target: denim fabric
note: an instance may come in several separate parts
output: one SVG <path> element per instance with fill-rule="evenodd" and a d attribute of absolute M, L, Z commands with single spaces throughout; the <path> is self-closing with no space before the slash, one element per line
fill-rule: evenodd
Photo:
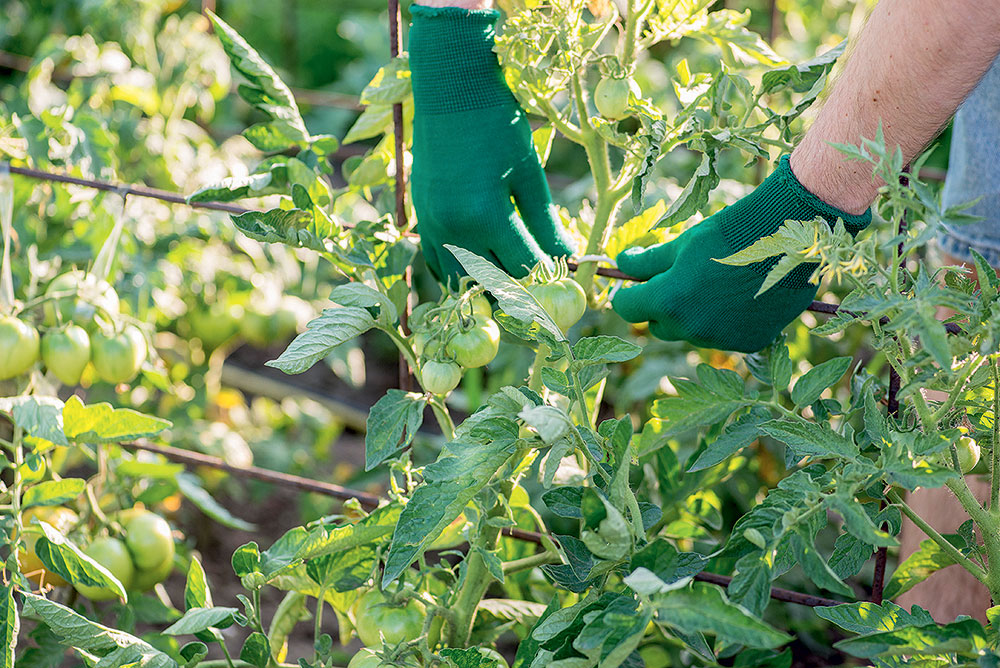
<path fill-rule="evenodd" d="M 969 249 L 976 249 L 993 267 L 1000 267 L 1000 57 L 993 64 L 977 87 L 960 107 L 954 119 L 947 177 L 943 193 L 943 203 L 945 207 L 957 206 L 980 198 L 976 204 L 964 211 L 969 214 L 982 217 L 981 221 L 965 225 L 949 226 L 939 239 L 940 250 L 962 260 L 971 260 Z"/>

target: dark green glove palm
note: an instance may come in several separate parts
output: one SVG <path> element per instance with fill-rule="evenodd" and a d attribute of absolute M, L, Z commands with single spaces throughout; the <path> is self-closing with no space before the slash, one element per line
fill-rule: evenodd
<path fill-rule="evenodd" d="M 816 294 L 817 286 L 807 283 L 816 264 L 800 265 L 771 289 L 755 298 L 765 276 L 779 258 L 774 258 L 746 266 L 728 266 L 715 261 L 729 256 L 776 232 L 785 220 L 807 221 L 821 216 L 832 225 L 839 217 L 854 235 L 870 223 L 872 213 L 850 215 L 824 203 L 801 185 L 792 172 L 787 157 L 782 158 L 777 169 L 752 193 L 686 231 L 673 241 L 643 249 L 627 249 L 616 258 L 620 270 L 647 282 L 620 290 L 613 300 L 613 308 L 628 322 L 649 321 L 650 332 L 663 340 L 686 340 L 696 346 L 751 353 L 765 347 L 779 335 L 782 329 L 808 307 Z"/>
<path fill-rule="evenodd" d="M 450 280 L 465 273 L 443 244 L 454 244 L 489 259 L 516 277 L 524 276 L 532 266 L 550 257 L 572 255 L 571 241 L 555 214 L 549 189 L 536 154 L 527 118 L 507 86 L 493 48 L 498 12 L 413 6 L 409 45 L 414 107 L 412 194 L 425 261 L 439 279 Z"/>

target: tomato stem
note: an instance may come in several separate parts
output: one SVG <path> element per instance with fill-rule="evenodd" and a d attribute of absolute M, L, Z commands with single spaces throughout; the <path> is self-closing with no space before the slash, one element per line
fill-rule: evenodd
<path fill-rule="evenodd" d="M 994 354 L 990 359 L 993 388 L 993 411 L 992 438 L 991 442 L 992 446 L 990 476 L 991 480 L 990 511 L 995 517 L 1000 511 L 1000 476 L 997 471 L 1000 467 L 1000 449 L 998 445 L 1000 437 L 1000 422 L 996 416 L 1000 416 L 1000 371 L 998 371 L 998 363 L 997 358 Z"/>

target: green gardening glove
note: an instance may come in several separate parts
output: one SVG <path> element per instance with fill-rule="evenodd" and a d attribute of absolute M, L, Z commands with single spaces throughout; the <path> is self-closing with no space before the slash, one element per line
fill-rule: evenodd
<path fill-rule="evenodd" d="M 541 165 L 535 152 L 528 120 L 507 86 L 493 48 L 498 12 L 411 5 L 413 21 L 409 36 L 410 64 L 414 99 L 412 193 L 425 262 L 440 280 L 454 279 L 465 273 L 444 244 L 458 245 L 488 259 L 516 277 L 522 277 L 541 260 L 572 254 L 572 242 L 557 218 Z"/>
<path fill-rule="evenodd" d="M 649 321 L 650 333 L 664 340 L 684 340 L 701 347 L 744 352 L 759 351 L 775 339 L 786 326 L 811 304 L 818 287 L 807 282 L 816 265 L 812 263 L 800 265 L 767 292 L 754 297 L 778 257 L 746 266 L 728 266 L 715 261 L 727 257 L 776 232 L 786 220 L 808 221 L 820 216 L 833 225 L 839 217 L 853 235 L 871 223 L 871 210 L 861 215 L 846 214 L 818 199 L 795 178 L 786 155 L 773 173 L 752 193 L 681 234 L 676 240 L 644 249 L 627 249 L 616 258 L 620 270 L 647 282 L 620 290 L 613 300 L 613 307 L 627 322 Z"/>

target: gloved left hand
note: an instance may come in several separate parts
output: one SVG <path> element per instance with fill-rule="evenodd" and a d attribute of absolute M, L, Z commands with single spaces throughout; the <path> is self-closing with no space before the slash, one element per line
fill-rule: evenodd
<path fill-rule="evenodd" d="M 444 282 L 466 273 L 443 244 L 458 245 L 492 261 L 513 276 L 522 277 L 537 263 L 553 256 L 569 256 L 573 253 L 572 241 L 555 214 L 549 189 L 534 147 L 528 120 L 507 86 L 493 48 L 498 11 L 487 10 L 472 11 L 453 7 L 433 8 L 413 4 L 409 46 L 414 106 L 412 194 L 424 258 L 432 272 Z"/>

